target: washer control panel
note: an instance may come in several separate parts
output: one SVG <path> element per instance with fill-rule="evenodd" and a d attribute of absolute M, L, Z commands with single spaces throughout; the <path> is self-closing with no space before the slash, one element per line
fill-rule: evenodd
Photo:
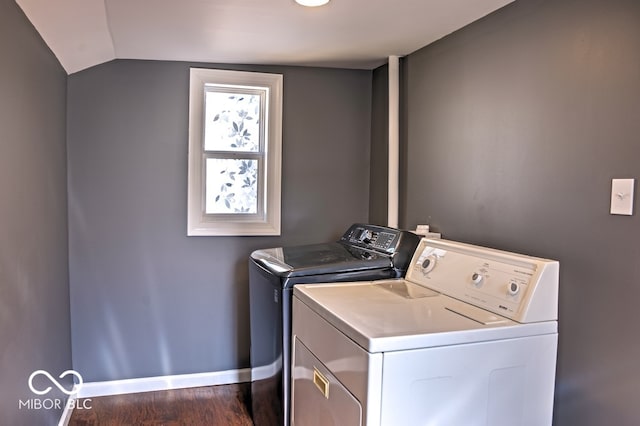
<path fill-rule="evenodd" d="M 401 231 L 389 228 L 385 228 L 372 225 L 354 225 L 342 236 L 342 241 L 355 246 L 381 251 L 388 253 L 393 253 L 397 248 L 400 238 Z"/>
<path fill-rule="evenodd" d="M 423 239 L 418 246 L 406 276 L 407 280 L 519 322 L 528 322 L 557 319 L 558 262 L 551 260 L 522 255 L 483 247 L 443 240 L 431 240 Z"/>

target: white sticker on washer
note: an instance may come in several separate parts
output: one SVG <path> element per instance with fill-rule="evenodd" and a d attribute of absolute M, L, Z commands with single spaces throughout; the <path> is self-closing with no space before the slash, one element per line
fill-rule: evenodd
<path fill-rule="evenodd" d="M 418 259 L 416 263 L 421 265 L 424 261 L 427 258 L 432 255 L 436 256 L 434 257 L 440 258 L 445 256 L 447 252 L 446 250 L 436 248 L 428 246 L 425 246 L 425 247 Z"/>

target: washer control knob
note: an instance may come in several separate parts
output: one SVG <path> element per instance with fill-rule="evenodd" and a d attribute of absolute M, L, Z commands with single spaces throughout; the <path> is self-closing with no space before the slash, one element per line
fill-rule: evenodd
<path fill-rule="evenodd" d="M 420 265 L 422 269 L 422 273 L 426 276 L 428 274 L 433 270 L 436 265 L 437 261 L 435 257 L 430 255 L 430 256 L 426 257 Z"/>
<path fill-rule="evenodd" d="M 474 285 L 479 286 L 481 285 L 484 279 L 484 278 L 481 274 L 477 273 L 473 273 L 471 277 L 471 280 Z"/>
<path fill-rule="evenodd" d="M 368 244 L 372 241 L 373 236 L 372 232 L 370 230 L 367 230 L 363 231 L 359 238 L 361 243 Z"/>
<path fill-rule="evenodd" d="M 508 289 L 508 293 L 513 296 L 517 295 L 520 290 L 520 285 L 519 283 L 515 281 L 511 281 L 509 284 Z"/>

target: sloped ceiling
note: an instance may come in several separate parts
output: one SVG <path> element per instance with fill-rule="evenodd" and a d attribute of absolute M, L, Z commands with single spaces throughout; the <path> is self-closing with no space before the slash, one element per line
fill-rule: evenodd
<path fill-rule="evenodd" d="M 113 59 L 138 59 L 191 61 L 219 63 L 300 65 L 371 69 L 383 64 L 390 55 L 404 56 L 482 17 L 507 4 L 513 0 L 332 0 L 327 6 L 306 8 L 288 0 L 16 0 L 68 73 L 73 73 Z"/>

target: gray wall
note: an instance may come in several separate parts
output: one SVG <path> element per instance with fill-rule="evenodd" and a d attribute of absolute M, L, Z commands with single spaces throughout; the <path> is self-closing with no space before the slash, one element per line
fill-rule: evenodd
<path fill-rule="evenodd" d="M 96 381 L 237 369 L 249 366 L 248 257 L 252 249 L 336 240 L 352 222 L 368 220 L 369 145 L 371 126 L 371 72 L 289 67 L 238 67 L 234 69 L 284 73 L 283 184 L 282 237 L 186 237 L 186 209 L 189 64 L 139 61 L 115 61 L 69 76 L 68 89 L 69 228 L 73 353 L 74 368 L 84 374 L 87 381 Z"/>
<path fill-rule="evenodd" d="M 631 217 L 609 215 L 611 178 L 640 177 L 640 2 L 627 0 L 518 1 L 474 24 L 409 56 L 405 61 L 406 174 L 404 227 L 428 222 L 446 237 L 560 260 L 561 268 L 559 323 L 560 335 L 555 414 L 556 425 L 638 425 L 640 416 L 637 391 L 640 387 L 640 339 L 638 334 L 640 287 L 640 212 Z"/>
<path fill-rule="evenodd" d="M 19 401 L 37 397 L 28 388 L 28 378 L 35 370 L 44 369 L 56 376 L 71 367 L 67 233 L 65 118 L 66 74 L 14 1 L 0 0 L 0 125 L 0 373 L 0 425 L 33 425 L 56 424 L 62 410 L 35 410 L 19 409 Z M 57 390 L 47 394 L 46 398 L 62 398 L 63 394 Z"/>

